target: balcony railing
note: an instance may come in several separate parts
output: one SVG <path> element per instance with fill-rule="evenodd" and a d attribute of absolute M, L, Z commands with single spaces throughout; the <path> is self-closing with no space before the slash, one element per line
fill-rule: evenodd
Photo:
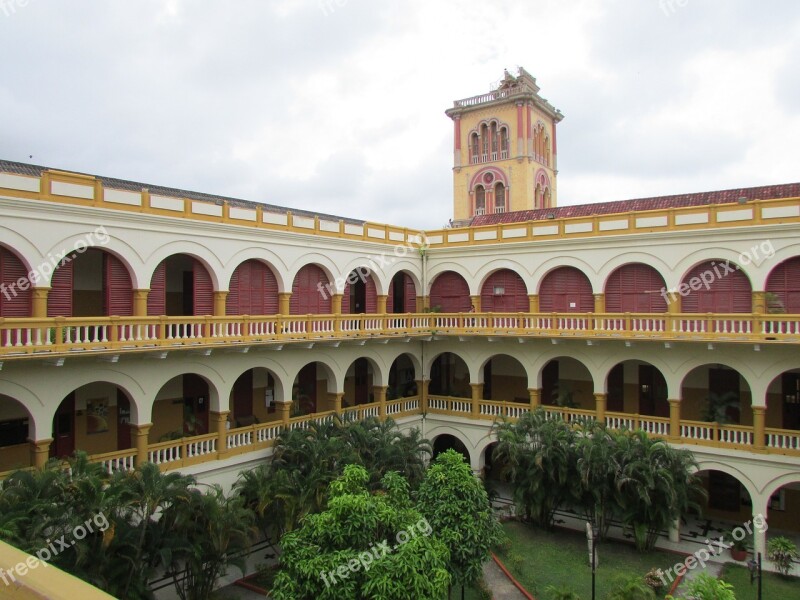
<path fill-rule="evenodd" d="M 177 469 L 272 447 L 285 425 L 281 420 L 229 430 L 224 435 L 226 447 L 221 449 L 217 433 L 152 444 L 148 446 L 147 458 L 165 471 Z M 673 443 L 690 446 L 704 446 L 747 451 L 754 450 L 755 432 L 753 427 L 681 420 L 679 438 L 671 438 L 669 418 L 606 411 L 605 418 L 606 427 L 613 430 L 643 430 L 650 436 L 669 440 Z M 501 419 L 516 420 L 531 410 L 530 404 L 505 401 L 479 400 L 477 419 L 487 425 Z M 431 415 L 472 418 L 473 403 L 471 399 L 429 394 L 427 413 Z M 766 429 L 766 453 L 800 457 L 800 430 Z M 107 472 L 130 471 L 135 467 L 136 449 L 91 455 L 90 460 L 95 463 L 101 463 Z M 401 418 L 423 414 L 423 402 L 419 396 L 414 396 L 385 402 L 385 412 L 388 417 Z M 595 411 L 583 409 L 544 406 L 548 418 L 559 417 L 570 423 L 590 422 L 597 420 Z M 290 418 L 288 426 L 292 429 L 308 429 L 312 423 L 329 423 L 335 418 L 333 411 Z M 381 407 L 379 402 L 342 409 L 342 418 L 364 419 L 379 416 Z M 0 480 L 8 476 L 10 472 L 0 473 Z"/>
<path fill-rule="evenodd" d="M 501 335 L 538 337 L 702 341 L 800 342 L 800 315 L 753 314 L 539 313 L 418 313 L 412 314 L 192 317 L 114 317 L 15 319 L 0 319 L 0 357 L 104 351 L 119 352 L 147 349 L 283 342 L 330 339 L 442 334 L 447 335 Z"/>

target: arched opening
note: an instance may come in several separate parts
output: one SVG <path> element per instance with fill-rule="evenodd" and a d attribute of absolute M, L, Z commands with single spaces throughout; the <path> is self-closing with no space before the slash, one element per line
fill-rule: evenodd
<path fill-rule="evenodd" d="M 483 123 L 481 127 L 481 162 L 487 162 L 489 157 L 489 130 L 487 124 Z"/>
<path fill-rule="evenodd" d="M 800 520 L 796 517 L 800 511 L 800 477 L 797 481 L 783 485 L 772 494 L 767 505 L 767 518 L 769 525 L 769 531 L 770 537 L 784 535 L 790 538 L 795 538 L 795 543 L 800 535 Z"/>
<path fill-rule="evenodd" d="M 343 407 L 357 406 L 367 404 L 374 402 L 373 383 L 374 385 L 374 374 L 371 362 L 365 358 L 359 358 L 350 365 L 346 374 L 344 384 L 344 396 L 342 402 Z"/>
<path fill-rule="evenodd" d="M 776 314 L 780 313 L 793 314 L 800 314 L 800 257 L 794 257 L 781 263 L 771 271 L 766 284 L 766 308 L 768 313 Z"/>
<path fill-rule="evenodd" d="M 548 273 L 543 280 L 540 287 L 540 311 L 563 313 L 576 312 L 583 313 L 594 312 L 594 298 L 591 283 L 585 274 L 577 268 L 571 267 L 560 267 Z"/>
<path fill-rule="evenodd" d="M 177 254 L 164 259 L 156 268 L 151 279 L 148 297 L 148 315 L 153 316 L 165 315 L 170 316 L 200 316 L 213 314 L 213 285 L 211 277 L 205 266 L 198 260 L 186 254 Z"/>
<path fill-rule="evenodd" d="M 470 141 L 471 161 L 472 164 L 479 163 L 480 159 L 479 138 L 478 133 L 472 133 L 470 137 Z"/>
<path fill-rule="evenodd" d="M 266 368 L 258 367 L 249 370 L 240 375 L 235 382 L 232 389 L 229 403 L 231 411 L 229 418 L 233 428 L 244 427 L 259 423 L 264 423 L 278 420 L 279 416 L 276 411 L 276 400 L 279 400 L 275 376 Z"/>
<path fill-rule="evenodd" d="M 483 284 L 481 292 L 481 311 L 486 312 L 499 312 L 504 313 L 521 312 L 528 313 L 530 305 L 526 286 L 520 275 L 509 269 L 501 269 L 491 274 Z"/>
<path fill-rule="evenodd" d="M 431 367 L 431 377 L 429 387 L 429 394 L 461 398 L 471 398 L 470 376 L 468 367 L 461 357 L 453 353 L 445 352 L 435 359 Z"/>
<path fill-rule="evenodd" d="M 80 387 L 67 395 L 62 401 L 57 409 L 52 422 L 52 442 L 50 448 L 51 457 L 62 458 L 72 456 L 77 449 L 92 454 L 101 454 L 133 448 L 131 432 L 131 402 L 127 394 L 116 385 L 105 382 L 94 382 Z"/>
<path fill-rule="evenodd" d="M 414 365 L 410 357 L 406 354 L 402 354 L 395 359 L 390 368 L 388 380 L 387 399 L 390 400 L 415 396 L 418 394 L 417 384 L 415 378 L 415 370 Z"/>
<path fill-rule="evenodd" d="M 0 318 L 29 318 L 32 313 L 32 291 L 28 284 L 33 284 L 28 280 L 29 272 L 22 260 L 12 251 L 0 245 Z M 20 287 L 20 282 L 26 283 Z"/>
<path fill-rule="evenodd" d="M 500 159 L 507 159 L 509 156 L 509 143 L 508 130 L 505 126 L 500 129 Z"/>
<path fill-rule="evenodd" d="M 369 268 L 365 267 L 360 267 L 349 274 L 343 295 L 342 306 L 342 314 L 373 314 L 377 312 L 377 292 L 375 282 Z"/>
<path fill-rule="evenodd" d="M 318 265 L 310 264 L 303 266 L 294 278 L 290 303 L 290 314 L 295 315 L 318 314 L 331 314 L 331 296 L 335 291 L 324 271 Z"/>
<path fill-rule="evenodd" d="M 551 360 L 543 368 L 541 374 L 542 387 L 541 392 L 541 404 L 549 406 L 590 410 L 595 410 L 594 390 L 593 379 L 587 367 L 579 361 L 570 357 L 559 357 Z"/>
<path fill-rule="evenodd" d="M 209 430 L 210 387 L 207 381 L 197 374 L 187 373 L 175 377 L 168 381 L 159 391 L 153 406 L 152 426 L 149 436 L 150 443 L 154 443 L 207 434 Z"/>
<path fill-rule="evenodd" d="M 29 467 L 31 460 L 31 450 L 30 445 L 32 417 L 24 404 L 8 396 L 0 394 L 0 435 L 0 472 L 9 471 L 13 469 Z"/>
<path fill-rule="evenodd" d="M 430 298 L 430 304 L 431 308 L 446 313 L 469 312 L 471 308 L 471 302 L 468 284 L 464 278 L 458 273 L 451 271 L 446 271 L 437 276 L 431 287 Z"/>
<path fill-rule="evenodd" d="M 682 383 L 681 392 L 681 419 L 712 423 L 722 425 L 734 425 L 753 426 L 753 417 L 751 407 L 752 394 L 749 385 L 738 371 L 722 364 L 711 364 L 697 367 L 687 374 Z"/>
<path fill-rule="evenodd" d="M 752 519 L 752 499 L 746 487 L 734 476 L 728 473 L 713 469 L 701 469 L 697 474 L 699 481 L 707 493 L 707 497 L 698 499 L 701 506 L 702 518 L 687 519 L 687 527 L 681 531 L 683 536 L 698 534 L 698 539 L 717 538 L 722 534 L 728 539 L 730 530 Z"/>
<path fill-rule="evenodd" d="M 666 285 L 664 279 L 659 272 L 649 265 L 641 263 L 631 263 L 620 267 L 611 274 L 606 282 L 605 293 L 606 312 L 615 313 L 663 313 L 667 311 L 666 292 Z"/>
<path fill-rule="evenodd" d="M 475 215 L 486 215 L 486 194 L 485 189 L 482 185 L 478 185 L 475 189 Z"/>
<path fill-rule="evenodd" d="M 277 280 L 270 267 L 258 260 L 252 259 L 240 264 L 233 273 L 229 286 L 229 291 L 226 301 L 226 315 L 272 315 L 277 314 L 279 309 L 278 296 L 279 289 Z"/>
<path fill-rule="evenodd" d="M 660 370 L 648 362 L 637 360 L 629 360 L 617 364 L 608 374 L 607 383 L 607 401 L 606 410 L 612 412 L 660 417 L 669 417 L 670 411 L 668 400 L 668 390 L 666 381 Z"/>
<path fill-rule="evenodd" d="M 752 290 L 750 282 L 746 275 L 740 268 L 729 261 L 718 259 L 701 263 L 692 268 L 685 276 L 679 289 L 682 296 L 682 313 L 752 313 Z"/>
<path fill-rule="evenodd" d="M 503 354 L 494 356 L 486 362 L 483 368 L 483 400 L 515 402 L 529 405 L 528 377 L 524 367 L 516 358 Z"/>
<path fill-rule="evenodd" d="M 767 428 L 800 431 L 800 368 L 784 372 L 770 383 L 767 392 L 767 408 L 765 416 L 765 424 Z"/>
<path fill-rule="evenodd" d="M 432 460 L 435 460 L 438 455 L 451 449 L 454 450 L 463 456 L 467 464 L 471 464 L 469 451 L 464 443 L 455 436 L 448 434 L 442 434 L 433 439 L 433 447 Z"/>
<path fill-rule="evenodd" d="M 416 312 L 416 287 L 412 278 L 408 273 L 401 271 L 394 275 L 389 286 L 387 302 L 387 312 L 397 314 Z"/>
<path fill-rule="evenodd" d="M 506 212 L 506 188 L 502 182 L 498 182 L 495 188 L 495 204 L 494 213 L 502 213 Z"/>
<path fill-rule="evenodd" d="M 84 252 L 71 254 L 63 260 L 53 274 L 51 281 L 51 289 L 48 296 L 48 317 L 89 317 L 114 315 L 119 316 L 131 316 L 133 312 L 133 302 L 132 281 L 127 268 L 121 260 L 112 254 L 96 248 L 89 248 Z"/>
<path fill-rule="evenodd" d="M 324 363 L 312 362 L 303 367 L 298 373 L 293 383 L 292 392 L 292 416 L 304 416 L 327 410 L 331 404 L 331 398 L 329 381 L 331 377 L 328 367 Z"/>

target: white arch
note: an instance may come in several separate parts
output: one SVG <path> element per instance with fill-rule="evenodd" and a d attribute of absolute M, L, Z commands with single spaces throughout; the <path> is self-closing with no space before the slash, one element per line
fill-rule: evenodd
<path fill-rule="evenodd" d="M 536 290 L 534 293 L 540 294 L 542 284 L 545 278 L 552 272 L 563 267 L 572 267 L 577 269 L 583 273 L 589 281 L 592 288 L 592 294 L 598 294 L 602 288 L 603 282 L 598 276 L 594 269 L 588 262 L 573 256 L 564 256 L 560 257 L 554 257 L 539 264 L 531 276 L 533 286 L 528 285 L 528 289 Z"/>
<path fill-rule="evenodd" d="M 230 280 L 237 268 L 242 264 L 250 260 L 256 260 L 267 266 L 271 270 L 277 281 L 279 293 L 291 292 L 291 285 L 287 289 L 288 273 L 288 269 L 283 259 L 276 253 L 268 248 L 260 247 L 247 247 L 236 252 L 226 263 L 224 269 L 220 274 L 221 279 L 226 285 L 227 289 L 229 289 Z"/>
<path fill-rule="evenodd" d="M 506 258 L 490 260 L 489 262 L 484 265 L 475 273 L 474 277 L 477 282 L 475 295 L 480 295 L 488 278 L 498 271 L 507 270 L 514 272 L 521 278 L 526 288 L 526 294 L 533 294 L 530 284 L 530 273 L 524 265 L 524 264 L 515 260 Z"/>
<path fill-rule="evenodd" d="M 177 240 L 162 244 L 149 255 L 146 261 L 147 276 L 145 280 L 149 289 L 154 272 L 160 263 L 171 256 L 179 254 L 187 255 L 199 261 L 207 270 L 212 281 L 214 291 L 227 291 L 229 281 L 225 281 L 223 287 L 220 275 L 224 269 L 218 257 L 208 248 L 200 243 L 189 240 Z"/>

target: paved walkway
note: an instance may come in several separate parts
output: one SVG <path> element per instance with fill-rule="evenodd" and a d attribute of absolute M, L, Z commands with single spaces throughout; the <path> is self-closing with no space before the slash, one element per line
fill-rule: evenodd
<path fill-rule="evenodd" d="M 494 600 L 526 600 L 526 598 L 508 578 L 493 560 L 489 559 L 483 566 L 483 572 L 484 578 L 488 587 L 492 592 Z"/>

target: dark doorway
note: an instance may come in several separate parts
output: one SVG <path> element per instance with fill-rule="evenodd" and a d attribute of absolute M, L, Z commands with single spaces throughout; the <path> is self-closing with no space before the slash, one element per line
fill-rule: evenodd
<path fill-rule="evenodd" d="M 53 426 L 53 443 L 51 447 L 51 457 L 62 458 L 71 456 L 75 450 L 75 433 L 74 429 L 75 403 L 75 394 L 73 391 L 63 400 L 54 417 Z"/>
<path fill-rule="evenodd" d="M 740 379 L 739 374 L 736 370 L 725 368 L 711 368 L 709 371 L 709 402 L 716 403 L 720 406 L 726 406 L 725 415 L 726 421 L 733 424 L 738 424 L 740 421 Z"/>
<path fill-rule="evenodd" d="M 709 471 L 709 508 L 723 511 L 738 512 L 740 508 L 741 486 L 740 482 L 735 478 L 725 473 L 718 471 Z"/>
<path fill-rule="evenodd" d="M 403 272 L 399 272 L 392 278 L 392 291 L 393 313 L 406 313 L 405 300 L 406 275 Z"/>
<path fill-rule="evenodd" d="M 800 373 L 784 373 L 782 380 L 783 412 L 783 429 L 800 430 Z"/>
<path fill-rule="evenodd" d="M 188 436 L 194 436 L 208 434 L 209 420 L 209 416 L 208 407 L 209 403 L 208 392 L 208 384 L 200 376 L 193 374 L 184 374 L 183 379 L 184 407 L 184 434 Z"/>
<path fill-rule="evenodd" d="M 558 360 L 553 360 L 544 367 L 542 374 L 542 387 L 541 404 L 546 405 L 553 405 L 557 404 L 557 396 L 559 392 L 559 364 Z"/>
<path fill-rule="evenodd" d="M 639 410 L 642 415 L 662 417 L 669 417 L 669 404 L 667 398 L 667 389 L 666 382 L 660 371 L 651 365 L 639 365 Z"/>
<path fill-rule="evenodd" d="M 448 434 L 438 436 L 434 441 L 433 446 L 433 454 L 432 458 L 435 459 L 438 455 L 450 449 L 453 449 L 464 457 L 466 463 L 469 465 L 470 461 L 469 453 L 465 445 L 457 438 Z"/>
<path fill-rule="evenodd" d="M 609 374 L 608 379 L 608 383 L 607 410 L 611 412 L 624 412 L 624 363 L 620 363 L 613 368 Z"/>
<path fill-rule="evenodd" d="M 355 404 L 358 405 L 369 403 L 369 384 L 368 380 L 369 376 L 369 365 L 367 360 L 363 358 L 355 360 L 354 370 L 355 388 Z"/>
<path fill-rule="evenodd" d="M 234 384 L 233 391 L 233 416 L 236 427 L 242 427 L 253 423 L 253 389 L 254 371 L 250 369 L 239 377 Z"/>
<path fill-rule="evenodd" d="M 355 282 L 349 286 L 350 292 L 350 314 L 362 314 L 366 313 L 367 287 L 365 282 L 360 276 Z"/>
<path fill-rule="evenodd" d="M 117 449 L 122 450 L 132 448 L 131 429 L 131 411 L 130 402 L 123 390 L 117 389 Z"/>

